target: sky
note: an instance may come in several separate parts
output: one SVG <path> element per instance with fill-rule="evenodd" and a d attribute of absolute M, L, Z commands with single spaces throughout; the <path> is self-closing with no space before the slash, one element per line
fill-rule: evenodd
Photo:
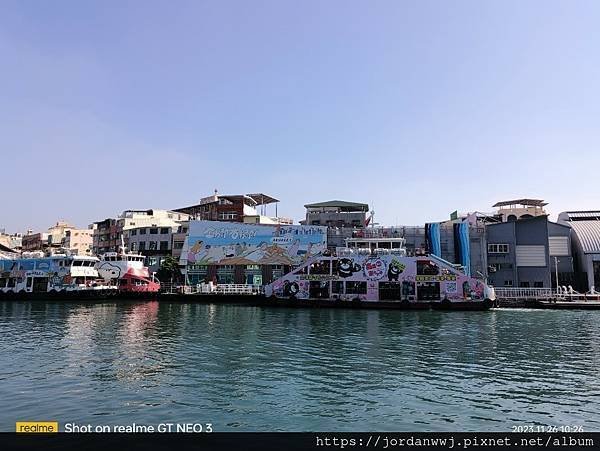
<path fill-rule="evenodd" d="M 264 192 L 279 199 L 278 215 L 303 219 L 304 204 L 334 199 L 370 203 L 378 223 L 414 225 L 447 219 L 451 211 L 491 211 L 495 201 L 524 197 L 546 199 L 551 217 L 564 210 L 600 209 L 600 1 L 465 1 L 339 0 L 85 1 L 0 0 L 0 177 L 3 187 L 0 227 L 9 232 L 42 231 L 61 218 L 81 228 L 127 209 L 176 208 L 193 204 L 217 190 L 222 194 Z"/>

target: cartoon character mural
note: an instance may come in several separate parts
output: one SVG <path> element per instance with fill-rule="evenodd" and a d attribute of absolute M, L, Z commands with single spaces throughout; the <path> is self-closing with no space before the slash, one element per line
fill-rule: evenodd
<path fill-rule="evenodd" d="M 390 263 L 388 267 L 387 275 L 389 281 L 397 281 L 399 280 L 399 276 L 402 274 L 406 267 L 407 266 L 402 263 L 394 258 Z"/>
<path fill-rule="evenodd" d="M 338 262 L 338 275 L 343 278 L 350 277 L 354 274 L 353 273 L 361 271 L 362 267 L 361 265 L 348 258 L 341 258 Z"/>
<path fill-rule="evenodd" d="M 484 294 L 484 285 L 479 281 L 475 279 L 465 280 L 462 285 L 463 293 L 463 298 L 482 298 Z"/>
<path fill-rule="evenodd" d="M 285 281 L 284 285 L 283 286 L 283 294 L 286 296 L 297 296 L 300 290 L 300 288 L 297 282 L 295 282 Z"/>
<path fill-rule="evenodd" d="M 106 280 L 117 279 L 121 278 L 123 274 L 122 272 L 122 268 L 119 266 L 107 261 L 104 261 L 98 265 L 97 269 L 100 276 Z"/>
<path fill-rule="evenodd" d="M 203 240 L 197 240 L 189 249 L 187 255 L 187 259 L 188 263 L 193 264 L 199 263 L 207 257 L 209 252 L 210 248 L 209 246 L 203 246 Z"/>
<path fill-rule="evenodd" d="M 191 221 L 189 228 L 188 237 L 183 249 L 189 249 L 182 254 L 181 264 L 197 264 L 242 265 L 261 264 L 284 265 L 296 266 L 302 263 L 307 259 L 325 250 L 327 243 L 327 228 L 319 226 L 285 225 L 270 226 L 262 225 L 231 223 L 219 221 Z"/>

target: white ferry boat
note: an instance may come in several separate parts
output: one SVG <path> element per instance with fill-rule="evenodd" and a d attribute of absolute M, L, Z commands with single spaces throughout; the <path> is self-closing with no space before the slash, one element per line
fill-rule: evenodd
<path fill-rule="evenodd" d="M 101 281 L 96 266 L 99 261 L 97 257 L 56 254 L 47 256 L 42 252 L 23 253 L 19 258 L 4 259 L 0 260 L 0 296 L 25 298 L 38 297 L 47 297 L 60 294 L 62 296 L 79 298 L 105 296 L 116 293 L 116 287 Z"/>
<path fill-rule="evenodd" d="M 403 238 L 366 237 L 346 239 L 346 247 L 336 249 L 335 255 L 318 255 L 265 287 L 265 296 L 271 303 L 289 305 L 350 305 L 374 308 L 479 310 L 492 307 L 495 300 L 494 290 L 483 281 L 466 275 L 458 266 L 433 255 L 408 257 L 406 253 Z"/>

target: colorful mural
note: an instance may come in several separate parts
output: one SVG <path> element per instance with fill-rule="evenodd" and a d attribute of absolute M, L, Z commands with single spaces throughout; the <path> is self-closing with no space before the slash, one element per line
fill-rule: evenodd
<path fill-rule="evenodd" d="M 384 299 L 405 300 L 450 300 L 483 299 L 485 295 L 485 284 L 481 281 L 470 277 L 452 267 L 451 264 L 438 259 L 423 257 L 408 257 L 389 255 L 370 256 L 366 255 L 355 255 L 344 257 L 318 257 L 265 287 L 267 296 L 290 297 L 305 299 L 320 297 L 375 301 Z M 309 268 L 321 271 L 325 268 L 324 272 L 313 274 Z"/>
<path fill-rule="evenodd" d="M 318 226 L 280 225 L 274 226 L 257 225 L 212 221 L 191 221 L 189 227 L 188 237 L 182 253 L 180 263 L 186 265 L 299 265 L 306 261 L 308 257 L 321 253 L 326 249 L 327 233 L 327 228 Z"/>
<path fill-rule="evenodd" d="M 46 279 L 48 289 L 54 289 L 58 290 L 72 288 L 76 287 L 75 276 L 83 276 L 93 278 L 97 277 L 98 273 L 93 266 L 82 266 L 72 267 L 72 258 L 61 256 L 59 257 L 55 256 L 51 258 L 29 258 L 9 260 L 0 260 L 0 278 L 16 278 L 15 285 L 11 287 L 7 286 L 5 291 L 18 291 L 24 289 L 27 278 Z M 85 261 L 94 263 L 94 259 L 88 259 Z"/>

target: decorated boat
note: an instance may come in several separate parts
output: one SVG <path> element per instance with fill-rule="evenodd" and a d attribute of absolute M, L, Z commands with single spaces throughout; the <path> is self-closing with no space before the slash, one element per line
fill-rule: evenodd
<path fill-rule="evenodd" d="M 90 298 L 101 298 L 116 294 L 116 287 L 100 280 L 95 266 L 99 261 L 97 257 L 62 254 L 46 255 L 42 252 L 23 253 L 21 257 L 0 260 L 0 297 L 20 299 L 39 298 L 50 298 L 57 295 L 63 298 L 83 299 Z"/>
<path fill-rule="evenodd" d="M 482 310 L 493 306 L 495 299 L 495 291 L 482 280 L 467 275 L 464 269 L 434 255 L 406 256 L 402 238 L 362 238 L 349 240 L 345 248 L 338 248 L 332 255 L 320 254 L 265 287 L 265 296 L 273 304 L 296 306 L 308 305 L 327 306 L 350 306 L 376 308 L 415 309 Z"/>
<path fill-rule="evenodd" d="M 116 285 L 119 295 L 127 297 L 144 297 L 158 293 L 160 288 L 160 283 L 152 276 L 150 276 L 148 269 L 144 264 L 145 258 L 143 255 L 123 251 L 119 252 L 108 252 L 100 256 L 100 260 L 96 265 L 99 275 L 108 283 Z"/>

